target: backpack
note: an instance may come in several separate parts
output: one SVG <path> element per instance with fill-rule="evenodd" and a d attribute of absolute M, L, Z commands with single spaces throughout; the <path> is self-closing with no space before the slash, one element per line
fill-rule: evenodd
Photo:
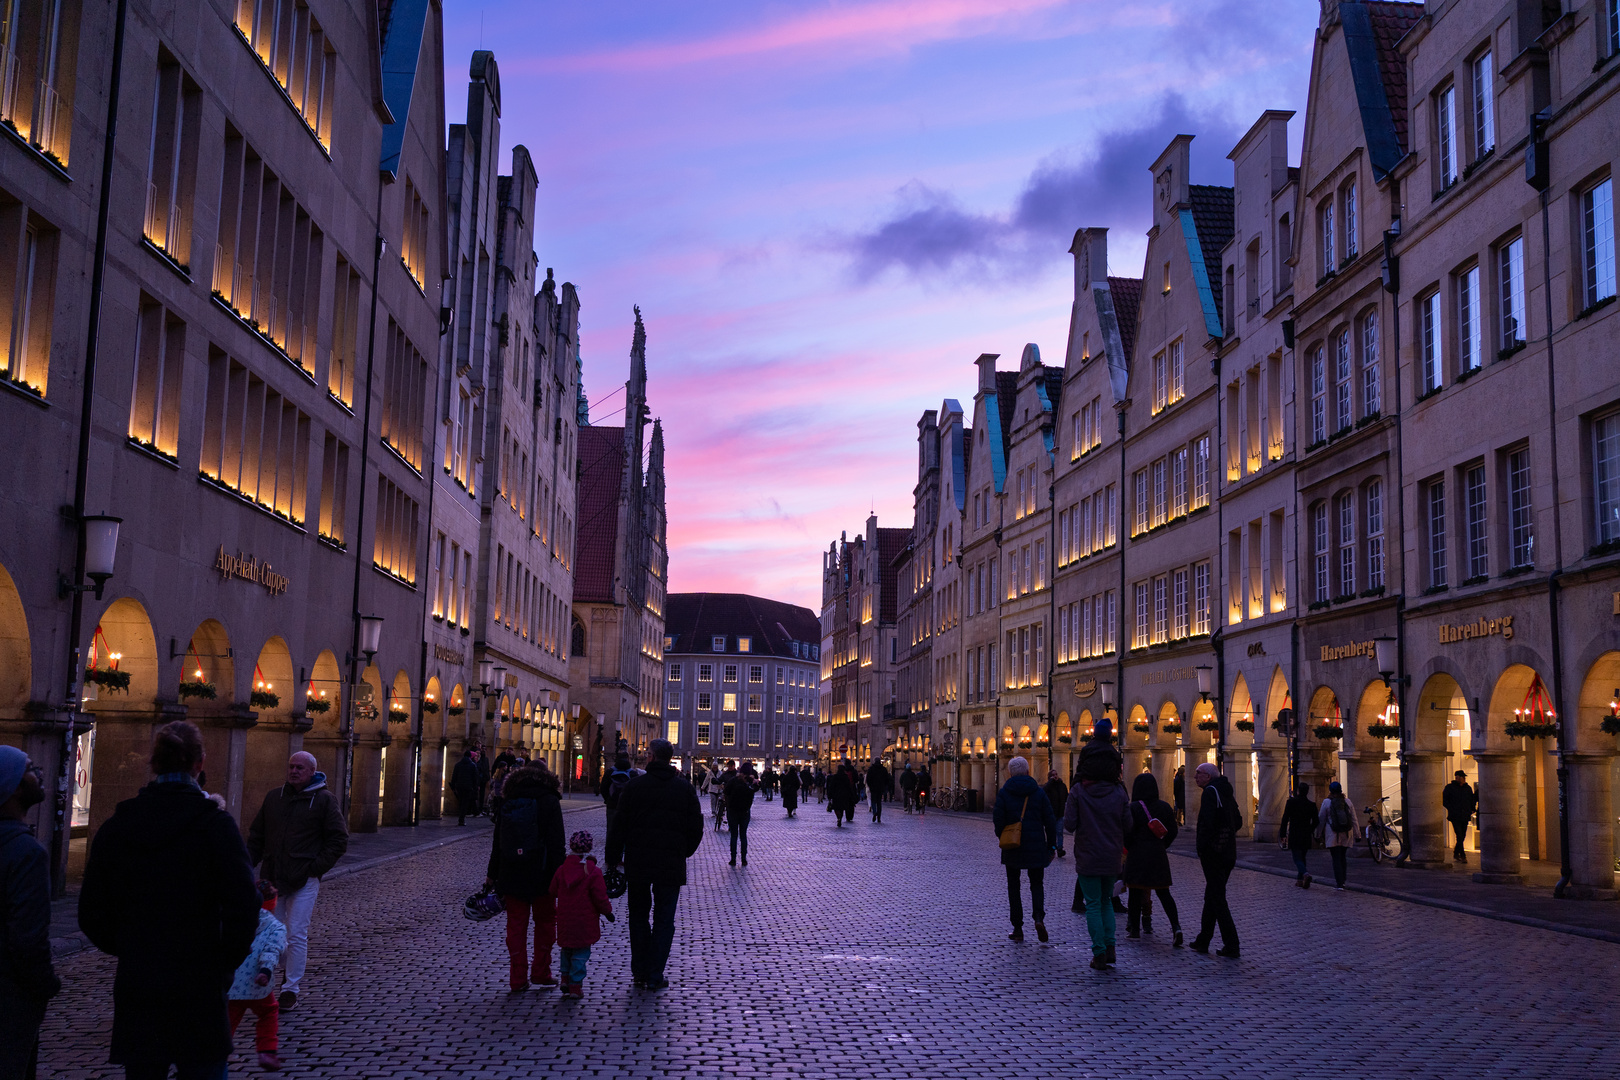
<path fill-rule="evenodd" d="M 1341 796 L 1330 799 L 1329 818 L 1330 825 L 1335 833 L 1348 833 L 1354 829 L 1354 821 L 1346 800 Z"/>
<path fill-rule="evenodd" d="M 510 799 L 502 804 L 500 826 L 500 847 L 503 860 L 544 856 L 538 821 L 538 801 L 531 798 Z"/>
<path fill-rule="evenodd" d="M 616 806 L 620 796 L 632 777 L 631 773 L 626 770 L 616 769 L 609 773 L 608 782 L 608 800 L 611 804 Z"/>

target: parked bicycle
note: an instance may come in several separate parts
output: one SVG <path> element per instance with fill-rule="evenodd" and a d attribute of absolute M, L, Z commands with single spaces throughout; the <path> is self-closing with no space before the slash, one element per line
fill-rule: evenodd
<path fill-rule="evenodd" d="M 1383 818 L 1383 804 L 1389 801 L 1389 796 L 1381 797 L 1374 805 L 1366 808 L 1368 822 L 1364 830 L 1364 836 L 1375 864 L 1385 860 L 1398 861 L 1405 857 L 1406 851 L 1404 837 Z"/>

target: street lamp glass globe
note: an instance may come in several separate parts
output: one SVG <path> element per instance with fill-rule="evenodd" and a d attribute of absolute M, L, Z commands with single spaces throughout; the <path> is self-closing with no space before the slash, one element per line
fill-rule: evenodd
<path fill-rule="evenodd" d="M 1397 640 L 1392 637 L 1379 637 L 1374 640 L 1376 666 L 1381 675 L 1386 681 L 1395 675 L 1397 670 Z"/>
<path fill-rule="evenodd" d="M 360 620 L 360 642 L 361 652 L 366 654 L 368 658 L 374 655 L 380 649 L 380 638 L 384 621 L 383 617 L 372 615 L 361 615 Z"/>
<path fill-rule="evenodd" d="M 492 680 L 493 661 L 486 659 L 478 661 L 478 681 L 480 686 L 487 687 Z"/>
<path fill-rule="evenodd" d="M 121 518 L 102 515 L 95 515 L 82 518 L 86 547 L 86 575 L 99 583 L 113 576 Z"/>

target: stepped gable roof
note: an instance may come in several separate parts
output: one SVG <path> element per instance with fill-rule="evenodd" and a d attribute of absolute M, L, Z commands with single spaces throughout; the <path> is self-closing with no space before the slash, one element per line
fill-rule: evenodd
<path fill-rule="evenodd" d="M 613 603 L 614 585 L 622 481 L 625 461 L 623 427 L 586 426 L 579 429 L 578 458 L 581 470 L 578 492 L 578 514 L 576 528 L 576 560 L 573 599 L 580 602 Z"/>
<path fill-rule="evenodd" d="M 1126 355 L 1122 360 L 1129 362 L 1134 350 L 1142 289 L 1142 279 L 1110 276 L 1107 280 L 1114 307 L 1118 328 Z"/>
<path fill-rule="evenodd" d="M 911 530 L 904 528 L 890 528 L 878 527 L 879 565 L 892 566 L 895 559 L 909 543 Z M 897 618 L 897 575 L 890 573 L 884 575 L 880 583 L 880 609 L 879 622 L 892 624 Z"/>
<path fill-rule="evenodd" d="M 1223 309 L 1223 279 L 1220 256 L 1234 234 L 1234 188 L 1209 185 L 1189 185 L 1189 198 L 1196 237 L 1201 251 L 1210 294 L 1213 300 L 1214 327 L 1219 327 L 1219 314 Z M 1221 336 L 1218 330 L 1210 336 Z M 1211 313 L 1206 311 L 1206 322 Z"/>
<path fill-rule="evenodd" d="M 727 651 L 734 650 L 738 636 L 750 637 L 750 655 L 782 657 L 808 661 L 811 655 L 802 647 L 797 655 L 793 654 L 792 643 L 819 645 L 821 633 L 819 617 L 806 608 L 748 594 L 699 592 L 668 594 L 665 603 L 665 634 L 673 640 L 666 654 L 712 654 L 712 637 L 727 636 Z"/>

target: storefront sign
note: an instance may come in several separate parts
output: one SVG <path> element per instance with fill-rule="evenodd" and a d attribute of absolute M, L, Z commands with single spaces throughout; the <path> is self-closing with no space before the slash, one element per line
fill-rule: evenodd
<path fill-rule="evenodd" d="M 1459 625 L 1441 624 L 1438 631 L 1440 643 L 1446 644 L 1488 636 L 1500 635 L 1506 640 L 1513 639 L 1512 616 L 1503 616 L 1498 618 L 1488 619 L 1482 617 L 1474 622 Z"/>
<path fill-rule="evenodd" d="M 1262 657 L 1267 655 L 1264 642 L 1255 642 L 1248 647 L 1247 654 L 1248 657 Z"/>
<path fill-rule="evenodd" d="M 1007 712 L 1008 719 L 1034 719 L 1037 714 L 1037 709 L 1033 706 L 1011 707 Z"/>
<path fill-rule="evenodd" d="M 1077 698 L 1087 698 L 1091 696 L 1096 692 L 1097 686 L 1097 681 L 1094 677 L 1082 680 L 1078 680 L 1075 684 L 1074 691 Z"/>
<path fill-rule="evenodd" d="M 1374 655 L 1375 647 L 1374 643 L 1371 639 L 1339 646 L 1321 646 L 1320 661 L 1325 663 L 1340 660 L 1365 656 L 1370 657 Z"/>
<path fill-rule="evenodd" d="M 505 676 L 505 686 L 512 688 L 516 688 L 519 684 L 518 678 L 515 674 L 508 672 Z"/>
<path fill-rule="evenodd" d="M 1196 667 L 1177 667 L 1145 673 L 1141 678 L 1141 682 L 1145 685 L 1154 685 L 1170 682 L 1192 680 L 1197 677 Z"/>
<path fill-rule="evenodd" d="M 437 644 L 434 647 L 434 657 L 439 661 L 457 666 L 465 666 L 465 653 Z"/>
<path fill-rule="evenodd" d="M 240 551 L 234 556 L 228 554 L 221 544 L 213 569 L 221 574 L 222 579 L 236 578 L 262 585 L 272 596 L 285 594 L 289 580 L 285 576 L 275 573 L 267 562 L 261 563 L 250 555 L 244 556 Z"/>
<path fill-rule="evenodd" d="M 970 719 L 970 726 L 981 727 L 985 724 L 985 713 L 978 713 L 972 715 Z"/>

